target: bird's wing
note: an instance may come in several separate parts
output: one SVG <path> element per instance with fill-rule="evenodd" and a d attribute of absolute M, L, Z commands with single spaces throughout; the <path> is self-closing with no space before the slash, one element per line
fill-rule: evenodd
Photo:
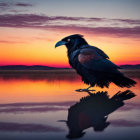
<path fill-rule="evenodd" d="M 94 47 L 97 53 L 105 58 L 108 58 L 109 59 L 108 55 L 106 54 L 100 49 L 96 47 Z"/>
<path fill-rule="evenodd" d="M 102 56 L 97 53 L 96 49 L 93 48 L 93 50 L 90 46 L 90 48 L 87 48 L 81 49 L 79 54 L 78 55 L 78 61 L 85 67 L 90 70 L 101 71 L 108 72 L 112 71 L 110 72 L 114 72 L 116 73 L 118 67 L 119 69 L 119 67 L 107 59 L 104 59 L 106 58 Z"/>
<path fill-rule="evenodd" d="M 106 53 L 105 55 L 105 52 L 98 48 L 94 46 L 86 45 L 82 45 L 84 46 L 81 46 L 82 51 L 84 49 L 93 49 L 96 53 L 97 54 L 101 56 L 106 59 L 106 58 L 109 59 L 109 57 Z"/>

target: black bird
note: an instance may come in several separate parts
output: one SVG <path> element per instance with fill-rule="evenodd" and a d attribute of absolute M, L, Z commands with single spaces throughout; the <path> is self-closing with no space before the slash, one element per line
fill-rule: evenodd
<path fill-rule="evenodd" d="M 96 132 L 102 131 L 109 126 L 110 122 L 107 121 L 108 116 L 113 112 L 124 105 L 124 100 L 127 100 L 132 98 L 136 96 L 132 91 L 128 90 L 127 90 L 123 92 L 117 92 L 114 96 L 110 98 L 107 91 L 105 91 L 97 92 L 93 94 L 91 92 L 87 92 L 89 93 L 89 96 L 83 97 L 80 100 L 80 101 L 73 105 L 68 109 L 68 116 L 67 121 L 63 120 L 60 121 L 66 122 L 67 125 L 69 129 L 69 134 L 66 136 L 71 139 L 74 138 L 78 138 L 82 137 L 85 133 L 84 130 L 85 130 L 92 127 Z"/>
<path fill-rule="evenodd" d="M 117 86 L 122 87 L 128 87 L 128 88 L 135 85 L 136 83 L 135 81 L 131 79 L 126 77 L 119 71 L 117 70 L 121 67 L 119 67 L 110 61 L 108 56 L 100 49 L 94 46 L 89 45 L 82 35 L 78 34 L 74 34 L 64 38 L 60 41 L 56 43 L 55 48 L 62 45 L 66 45 L 67 49 L 67 53 L 69 61 L 69 64 L 76 70 L 78 74 L 82 76 L 82 79 L 86 84 L 91 85 L 86 89 L 80 89 L 76 91 L 88 91 L 90 87 L 97 86 L 102 87 L 100 88 L 106 87 L 108 88 L 110 83 L 112 82 L 116 84 Z"/>

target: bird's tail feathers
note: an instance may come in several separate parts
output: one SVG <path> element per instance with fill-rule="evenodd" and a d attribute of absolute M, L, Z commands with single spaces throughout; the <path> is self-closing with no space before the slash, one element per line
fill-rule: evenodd
<path fill-rule="evenodd" d="M 124 75 L 119 72 L 115 73 L 106 73 L 94 71 L 93 70 L 90 76 L 88 73 L 82 73 L 83 76 L 82 79 L 86 84 L 90 84 L 92 86 L 98 86 L 102 88 L 106 87 L 108 88 L 110 83 L 112 82 L 118 86 L 123 88 L 124 87 L 131 88 L 129 87 L 135 86 L 136 82 L 133 80 L 124 76 Z M 89 75 L 88 77 L 85 75 Z"/>
<path fill-rule="evenodd" d="M 121 101 L 130 99 L 136 96 L 132 91 L 128 90 L 127 90 L 123 92 L 118 91 L 120 92 L 118 92 L 111 98 L 112 100 Z"/>
<path fill-rule="evenodd" d="M 136 82 L 133 80 L 122 75 L 120 76 L 115 76 L 112 80 L 112 82 L 116 84 L 117 86 L 121 87 L 125 87 L 129 88 L 133 86 L 135 86 Z"/>
<path fill-rule="evenodd" d="M 94 85 L 98 86 L 102 88 L 107 87 L 108 88 L 110 83 L 112 82 L 118 86 L 123 88 L 124 87 L 131 88 L 129 87 L 135 86 L 136 82 L 133 80 L 129 78 L 128 78 L 121 74 L 120 76 L 120 74 L 112 75 L 104 75 L 106 74 L 102 75 L 102 77 L 98 78 L 97 76 L 99 75 L 96 75 L 96 79 L 91 81 L 94 83 L 91 85 L 95 86 Z M 94 84 L 95 83 L 97 84 Z"/>

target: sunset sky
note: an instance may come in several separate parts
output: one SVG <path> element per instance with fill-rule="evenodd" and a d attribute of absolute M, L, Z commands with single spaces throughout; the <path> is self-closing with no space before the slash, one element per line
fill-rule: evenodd
<path fill-rule="evenodd" d="M 66 36 L 73 34 L 82 34 L 87 41 L 91 45 L 97 46 L 108 54 L 111 60 L 115 63 L 119 65 L 124 64 L 140 64 L 140 1 L 138 0 L 0 0 L 0 65 L 43 65 L 57 67 L 69 67 L 66 51 L 66 47 L 62 46 L 56 49 L 54 47 L 55 43 L 60 40 Z"/>

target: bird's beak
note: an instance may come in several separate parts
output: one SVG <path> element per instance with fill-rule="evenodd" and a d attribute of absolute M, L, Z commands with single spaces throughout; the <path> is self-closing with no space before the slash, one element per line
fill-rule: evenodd
<path fill-rule="evenodd" d="M 64 45 L 68 42 L 65 41 L 60 41 L 55 44 L 55 48 L 59 46 Z"/>

